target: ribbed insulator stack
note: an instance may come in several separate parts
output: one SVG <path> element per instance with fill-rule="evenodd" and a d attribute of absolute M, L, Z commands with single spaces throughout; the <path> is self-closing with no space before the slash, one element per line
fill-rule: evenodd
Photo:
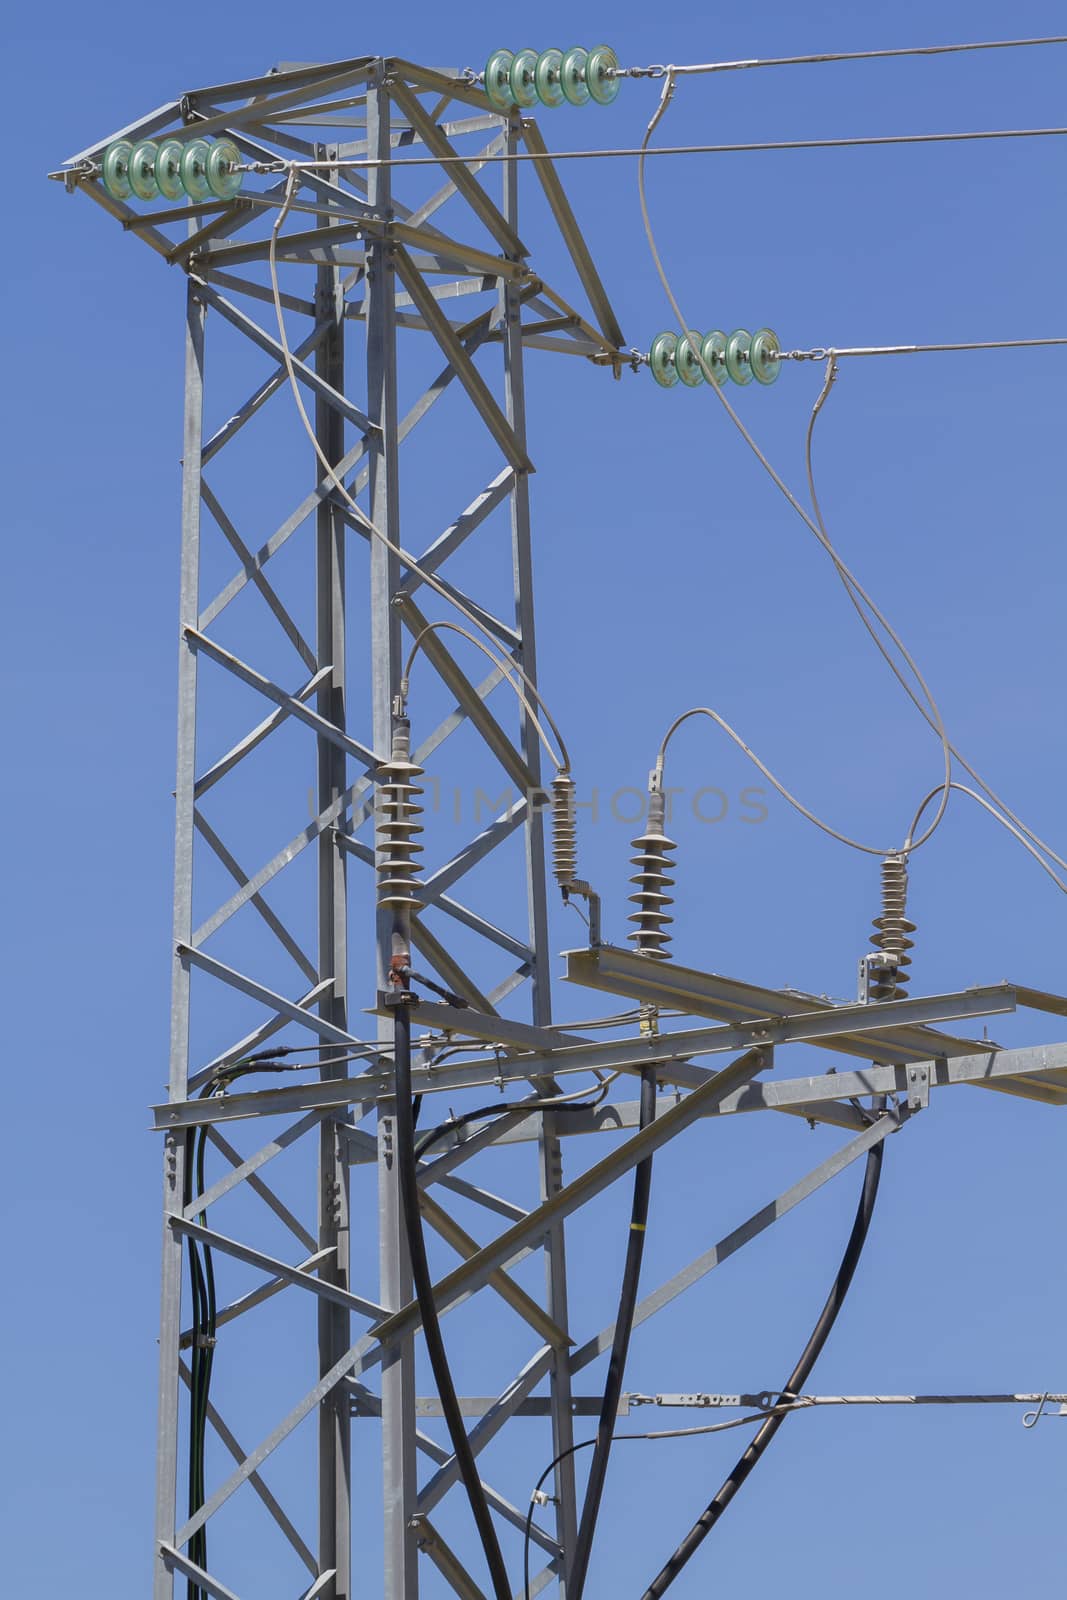
<path fill-rule="evenodd" d="M 424 771 L 410 760 L 410 725 L 406 717 L 394 718 L 391 757 L 379 768 L 376 812 L 377 840 L 378 904 L 411 912 L 422 904 L 418 892 L 422 887 L 417 878 L 417 859 L 423 849 L 416 836 L 424 831 L 416 819 L 424 810 L 416 801 L 423 791 L 416 781 Z"/>
<path fill-rule="evenodd" d="M 909 975 L 905 969 L 911 964 L 910 952 L 914 943 L 908 935 L 915 931 L 915 924 L 906 917 L 906 903 L 908 880 L 906 856 L 898 853 L 885 856 L 881 869 L 882 913 L 873 923 L 876 933 L 872 941 L 882 952 L 888 963 L 876 972 L 869 996 L 874 1000 L 891 1000 L 905 997 Z"/>
<path fill-rule="evenodd" d="M 576 791 L 574 781 L 566 771 L 560 770 L 554 779 L 551 787 L 552 837 L 552 866 L 555 879 L 559 887 L 565 890 L 577 881 Z"/>
<path fill-rule="evenodd" d="M 656 959 L 669 960 L 668 944 L 672 936 L 664 927 L 675 919 L 665 910 L 674 900 L 666 891 L 675 884 L 669 873 L 675 867 L 670 855 L 677 845 L 664 834 L 665 798 L 661 791 L 650 795 L 648 822 L 645 832 L 631 842 L 637 854 L 630 860 L 637 870 L 629 881 L 637 886 L 636 892 L 629 897 L 638 909 L 627 919 L 636 925 L 628 936 L 639 952 Z"/>

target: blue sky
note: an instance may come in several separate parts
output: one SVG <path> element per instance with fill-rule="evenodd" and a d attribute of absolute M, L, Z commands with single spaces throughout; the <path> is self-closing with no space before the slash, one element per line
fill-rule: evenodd
<path fill-rule="evenodd" d="M 525 42 L 490 8 L 410 6 L 377 23 L 268 3 L 210 13 L 92 16 L 68 4 L 25 11 L 11 25 L 9 217 L 19 230 L 8 248 L 8 569 L 4 633 L 7 869 L 9 1274 L 5 1564 L 12 1593 L 39 1582 L 80 1599 L 147 1592 L 154 1448 L 159 1162 L 146 1111 L 165 1081 L 169 965 L 182 284 L 93 207 L 43 179 L 66 155 L 188 87 L 248 75 L 280 59 L 317 60 L 374 51 L 463 66 Z M 712 399 L 532 351 L 528 373 L 542 690 L 569 737 L 586 814 L 582 861 L 605 895 L 608 935 L 622 941 L 630 835 L 620 790 L 643 786 L 663 729 L 688 704 L 718 708 L 807 803 L 852 835 L 892 843 L 940 772 L 938 747 L 863 635 L 824 557 L 732 432 Z M 1029 824 L 1063 850 L 1063 352 L 1055 349 L 844 362 L 816 438 L 820 495 L 832 534 L 922 663 L 955 742 Z M 1063 141 L 699 157 L 649 163 L 651 213 L 672 285 L 697 328 L 772 325 L 787 348 L 1063 336 Z M 1052 1535 L 1065 1488 L 1063 1429 L 1002 1410 L 805 1416 L 792 1424 L 674 1592 L 900 1595 L 1050 1593 L 1063 1584 L 1063 1554 Z M 876 1225 L 849 1304 L 811 1387 L 821 1392 L 1066 1389 L 1059 1112 L 962 1088 L 946 1093 L 889 1147 Z M 675 741 L 669 777 L 686 791 L 679 814 L 678 959 L 743 979 L 848 997 L 877 907 L 877 862 L 834 845 L 770 797 L 764 822 L 746 824 L 740 794 L 760 777 L 705 723 Z M 679 144 L 1062 124 L 1066 47 L 720 76 L 684 82 L 657 138 Z M 628 1389 L 754 1391 L 782 1382 L 820 1304 L 849 1225 L 859 1175 L 854 1169 L 635 1340 Z M 611 42 L 626 62 L 690 61 L 1056 33 L 1064 16 L 1054 4 L 765 5 L 540 7 L 528 43 Z M 1004 832 L 961 798 L 912 868 L 916 994 L 1000 979 L 1063 990 L 1063 898 Z M 651 1285 L 821 1159 L 839 1136 L 750 1117 L 671 1151 L 659 1164 L 647 1260 Z M 619 1448 L 589 1592 L 639 1593 L 733 1460 L 734 1437 Z M 570 164 L 563 174 L 629 341 L 642 348 L 673 322 L 644 244 L 631 161 Z M 803 433 L 822 372 L 805 363 L 769 390 L 734 392 L 740 412 L 793 488 L 803 484 Z M 626 1202 L 620 1190 L 576 1234 L 583 1338 L 611 1314 Z M 638 144 L 656 97 L 649 83 L 626 83 L 614 107 L 544 115 L 542 130 L 555 147 Z M 415 522 L 458 510 L 460 423 L 410 501 Z M 360 1434 L 361 1534 L 373 1568 L 376 1440 Z M 545 1437 L 498 1456 L 520 1499 L 545 1465 Z M 1055 1019 L 1024 1016 L 990 1023 L 1004 1044 L 1055 1040 Z M 297 1593 L 297 1579 L 264 1558 L 249 1594 Z M 699 821 L 691 797 L 704 786 L 728 796 L 721 823 Z M 554 947 L 579 943 L 577 920 L 556 916 Z M 479 1378 L 473 1341 L 456 1351 L 462 1382 Z M 589 996 L 559 991 L 563 1015 L 590 1015 Z M 443 807 L 435 855 L 453 836 Z"/>

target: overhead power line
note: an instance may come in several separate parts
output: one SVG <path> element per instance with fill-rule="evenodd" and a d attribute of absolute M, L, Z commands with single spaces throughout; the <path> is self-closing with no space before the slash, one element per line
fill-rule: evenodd
<path fill-rule="evenodd" d="M 340 160 L 247 162 L 242 170 L 266 173 L 296 171 L 397 168 L 431 166 L 445 167 L 458 165 L 480 168 L 490 164 L 499 164 L 670 156 L 726 154 L 840 148 L 857 148 L 1006 139 L 1057 137 L 1067 135 L 1067 126 L 984 130 L 800 140 L 663 146 L 598 148 L 584 150 L 499 152 L 495 154 L 422 156 L 397 158 L 353 157 Z"/>
<path fill-rule="evenodd" d="M 641 77 L 645 76 L 662 77 L 670 69 L 676 76 L 695 75 L 769 67 L 892 59 L 964 53 L 988 50 L 1066 44 L 1067 36 L 1048 37 L 955 43 L 951 44 L 851 52 L 823 53 L 760 59 L 749 59 L 700 64 L 620 69 L 619 76 Z"/>

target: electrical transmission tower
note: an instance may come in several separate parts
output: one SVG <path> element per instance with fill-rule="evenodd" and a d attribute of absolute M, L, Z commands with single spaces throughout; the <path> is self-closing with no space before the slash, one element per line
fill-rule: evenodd
<path fill-rule="evenodd" d="M 484 1572 L 442 1532 L 482 1496 L 517 1593 L 529 1492 L 539 1464 L 559 1458 L 526 1533 L 537 1558 L 529 1591 L 576 1595 L 574 1552 L 589 1560 L 572 1454 L 575 1415 L 601 1415 L 604 1398 L 575 1392 L 577 1376 L 741 1246 L 906 1122 L 939 1087 L 964 1082 L 1057 1103 L 1067 1101 L 1067 1045 L 1005 1052 L 931 1026 L 1029 1005 L 1065 1013 L 1063 1001 L 1006 985 L 917 999 L 867 982 L 854 1006 L 750 985 L 663 961 L 666 847 L 654 816 L 639 847 L 636 951 L 600 943 L 596 897 L 575 878 L 565 773 L 555 784 L 558 884 L 590 901 L 591 944 L 567 956 L 567 978 L 645 1008 L 644 1027 L 599 1039 L 551 1026 L 546 873 L 523 364 L 529 346 L 619 369 L 631 359 L 602 283 L 534 121 L 494 103 L 469 77 L 366 56 L 193 91 L 81 152 L 58 175 L 187 276 L 173 993 L 169 1099 L 155 1111 L 165 1150 L 154 1600 L 171 1600 L 176 1583 L 223 1600 L 274 1592 L 337 1600 L 377 1590 L 378 1575 L 353 1574 L 352 1500 L 380 1481 L 385 1600 L 448 1590 L 471 1599 L 485 1593 Z M 571 1327 L 564 1221 L 700 1119 L 760 1109 L 839 1125 L 849 1138 L 832 1157 L 598 1332 Z M 416 1357 L 438 1317 L 476 1296 L 492 1341 L 514 1355 L 513 1377 L 496 1395 L 459 1397 L 469 1460 L 420 1429 L 421 1417 L 449 1415 L 444 1391 L 419 1394 Z M 415 878 L 418 773 L 454 735 L 468 739 L 471 784 L 506 778 L 515 796 L 447 859 Z M 424 548 L 414 548 L 404 507 L 434 478 L 417 449 L 447 406 L 465 409 L 469 489 Z M 541 278 L 519 206 L 517 151 L 525 151 L 587 307 L 578 309 Z M 463 1092 L 511 1086 L 530 1103 L 464 1124 L 423 1110 L 417 1171 L 395 1076 L 413 1024 L 426 1028 L 402 1079 L 426 1109 Z M 521 1207 L 478 1181 L 479 1159 L 536 1146 L 539 1190 Z M 469 1467 L 502 1429 L 527 1428 L 528 1480 L 505 1491 Z M 768 1080 L 776 1049 L 803 1042 L 857 1058 L 856 1069 Z M 411 704 L 416 734 L 408 757 L 406 662 L 412 645 L 448 703 L 435 727 Z M 639 1078 L 643 1097 L 562 1106 L 571 1075 Z M 425 1227 L 459 1259 L 432 1284 L 432 1309 L 413 1280 L 413 1243 Z M 503 926 L 464 900 L 463 881 L 493 853 Z M 566 1182 L 561 1136 L 613 1132 L 607 1154 Z M 468 677 L 445 618 L 490 640 L 488 672 Z M 520 1286 L 513 1267 L 531 1251 L 544 1257 L 542 1293 Z M 300 1447 L 296 1504 L 274 1483 L 274 1466 Z M 307 427 L 275 425 L 290 386 L 303 397 Z M 477 581 L 504 554 L 510 603 Z M 681 1032 L 658 1032 L 660 1007 L 696 1020 Z M 404 399 L 411 372 L 427 371 L 420 393 Z M 482 1217 L 482 1243 L 454 1213 Z M 733 1058 L 717 1071 L 698 1060 L 723 1051 Z M 248 394 L 228 387 L 256 368 Z M 655 1116 L 655 1088 L 672 1091 Z"/>

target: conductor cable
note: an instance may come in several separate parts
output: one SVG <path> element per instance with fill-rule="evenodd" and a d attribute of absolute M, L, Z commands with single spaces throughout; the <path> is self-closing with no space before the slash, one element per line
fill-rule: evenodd
<path fill-rule="evenodd" d="M 809 1339 L 780 1395 L 783 1405 L 763 1420 L 758 1432 L 696 1522 L 645 1591 L 641 1600 L 659 1600 L 695 1553 L 760 1460 L 788 1414 L 788 1409 L 810 1374 L 832 1330 L 852 1282 L 869 1230 L 881 1178 L 884 1140 L 868 1150 L 860 1200 L 838 1272 Z"/>
<path fill-rule="evenodd" d="M 850 571 L 841 560 L 828 534 L 815 484 L 813 460 L 813 440 L 815 425 L 836 378 L 836 357 L 840 352 L 829 351 L 826 378 L 812 410 L 805 438 L 805 464 L 812 509 L 823 536 L 823 544 L 859 617 L 881 655 L 916 708 L 935 732 L 941 736 L 943 729 L 918 698 L 869 619 L 864 607 L 864 599 Z M 948 752 L 977 783 L 993 805 L 989 805 L 965 785 L 952 784 L 960 792 L 968 794 L 1005 825 L 1050 873 L 1059 888 L 1065 885 L 1028 844 L 1027 840 L 1067 872 L 1067 862 L 1036 834 L 1011 810 L 953 744 L 948 742 Z M 928 796 L 921 805 L 909 834 L 909 840 L 932 797 Z M 924 688 L 928 703 L 933 703 L 929 691 Z"/>
<path fill-rule="evenodd" d="M 611 1086 L 620 1075 L 618 1071 L 605 1078 L 592 1098 L 587 1098 L 589 1091 L 585 1089 L 556 1097 L 535 1097 L 524 1100 L 478 1107 L 453 1117 L 421 1134 L 415 1146 L 415 1158 L 420 1161 L 432 1146 L 451 1133 L 480 1119 L 498 1117 L 515 1112 L 534 1113 L 542 1111 L 584 1111 L 596 1109 L 604 1100 Z"/>
<path fill-rule="evenodd" d="M 602 159 L 631 159 L 639 156 L 662 157 L 885 147 L 1029 138 L 1064 137 L 1067 133 L 1067 126 L 1048 126 L 1013 129 L 988 129 L 887 135 L 664 146 L 656 146 L 644 152 L 641 147 L 625 147 L 511 152 L 491 154 L 373 157 L 289 161 L 281 158 L 243 163 L 240 170 L 266 174 L 280 174 L 288 171 L 311 172 L 324 169 L 369 171 L 382 169 L 465 166 L 475 172 L 488 165 L 551 164 Z M 242 200 L 267 204 L 259 195 L 242 195 Z M 667 67 L 664 74 L 675 73 L 678 69 Z M 324 212 L 327 208 L 303 207 Z"/>
<path fill-rule="evenodd" d="M 542 698 L 533 685 L 529 685 L 557 741 L 561 755 L 557 757 L 534 710 L 522 689 L 510 678 L 509 669 L 511 662 L 499 652 L 456 624 L 449 621 L 436 621 L 428 624 L 416 635 L 403 670 L 399 688 L 401 702 L 407 700 L 411 670 L 424 638 L 430 634 L 442 631 L 454 632 L 476 647 L 501 670 L 525 710 L 547 753 L 558 770 L 570 770 L 570 761 L 566 746 L 557 726 Z"/>
<path fill-rule="evenodd" d="M 821 53 L 762 59 L 744 59 L 722 62 L 680 65 L 669 69 L 660 67 L 619 69 L 617 76 L 639 77 L 646 76 L 662 76 L 670 69 L 678 76 L 697 75 L 780 66 L 834 63 L 954 54 L 999 49 L 1067 44 L 1067 35 L 1003 40 L 967 42 L 927 46 L 852 52 Z"/>
<path fill-rule="evenodd" d="M 1032 841 L 1034 836 L 1021 826 L 1017 827 L 998 807 L 969 786 L 953 781 L 952 789 L 968 796 L 998 821 L 1023 847 L 1042 868 L 1062 892 L 1067 893 L 1067 884 L 1051 867 Z M 909 838 L 934 797 L 941 791 L 935 790 L 926 796 L 918 810 L 909 833 Z M 1060 857 L 1054 856 L 1055 861 L 1060 862 Z M 905 851 L 909 846 L 905 843 Z"/>
<path fill-rule="evenodd" d="M 511 1589 L 492 1518 L 457 1397 L 443 1341 L 428 1262 L 420 1212 L 411 1070 L 411 1020 L 409 1003 L 400 998 L 394 1008 L 394 1072 L 397 1167 L 401 1203 L 413 1281 L 425 1343 L 460 1478 L 464 1486 L 489 1570 L 495 1600 L 511 1600 Z"/>
<path fill-rule="evenodd" d="M 630 1225 L 620 1295 L 592 1459 L 573 1556 L 568 1575 L 568 1596 L 582 1600 L 605 1483 L 635 1315 L 648 1218 L 652 1170 L 651 1154 L 638 1163 L 635 1169 Z M 655 1118 L 657 1081 L 654 1067 L 642 1067 L 638 1128 L 649 1127 Z"/>
<path fill-rule="evenodd" d="M 767 779 L 781 796 L 801 815 L 830 837 L 847 846 L 863 853 L 882 857 L 900 851 L 900 846 L 879 846 L 867 844 L 841 832 L 804 805 L 777 777 L 740 735 L 717 711 L 710 707 L 697 706 L 679 715 L 669 727 L 660 746 L 653 775 L 653 785 L 661 789 L 667 748 L 676 731 L 689 719 L 696 716 L 706 716 L 725 733 Z M 916 850 L 931 837 L 943 816 L 949 793 L 953 785 L 950 777 L 930 793 L 941 798 L 935 819 L 922 834 L 903 848 L 910 852 Z"/>
<path fill-rule="evenodd" d="M 834 551 L 833 558 L 848 575 L 851 583 L 898 648 L 929 702 L 931 714 L 942 743 L 944 775 L 940 801 L 936 814 L 926 832 L 912 847 L 917 849 L 939 826 L 948 803 L 951 779 L 951 750 L 940 712 L 911 654 L 866 591 Z M 638 162 L 638 184 L 641 213 L 646 237 L 656 270 L 669 303 L 683 331 L 690 326 L 681 311 L 668 278 L 657 246 L 648 208 L 645 177 L 645 160 L 650 139 L 673 99 L 675 84 L 673 68 L 668 68 L 658 104 L 647 126 Z M 826 533 L 800 503 L 763 452 L 717 383 L 697 341 L 689 342 L 712 391 L 759 462 L 791 506 L 824 548 L 833 549 Z M 786 799 L 824 831 L 868 853 L 885 854 L 850 839 L 820 821 L 787 792 L 717 713 L 708 709 L 707 713 L 739 744 Z M 834 379 L 829 369 L 826 392 Z"/>

